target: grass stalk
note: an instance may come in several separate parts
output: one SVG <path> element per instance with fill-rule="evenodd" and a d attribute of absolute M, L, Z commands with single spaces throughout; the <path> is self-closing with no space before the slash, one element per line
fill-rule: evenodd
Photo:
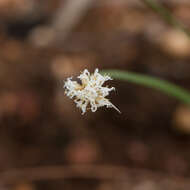
<path fill-rule="evenodd" d="M 181 101 L 186 104 L 189 104 L 190 106 L 190 92 L 187 90 L 179 86 L 165 80 L 160 79 L 158 78 L 132 72 L 117 70 L 104 70 L 100 72 L 103 74 L 107 74 L 114 79 L 116 79 L 141 85 L 151 88 L 156 89 Z"/>
<path fill-rule="evenodd" d="M 173 26 L 183 32 L 190 38 L 190 30 L 180 21 L 173 15 L 172 14 L 170 11 L 159 3 L 158 2 L 157 0 L 142 0 L 142 2 L 143 2 L 154 11 L 160 15 L 167 23 Z"/>

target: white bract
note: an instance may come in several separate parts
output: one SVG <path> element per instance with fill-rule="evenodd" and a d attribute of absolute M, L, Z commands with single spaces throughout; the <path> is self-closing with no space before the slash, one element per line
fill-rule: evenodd
<path fill-rule="evenodd" d="M 86 69 L 77 77 L 81 80 L 81 84 L 75 81 L 71 81 L 72 77 L 68 78 L 65 83 L 64 85 L 65 91 L 65 93 L 69 98 L 74 99 L 74 103 L 75 101 L 77 107 L 79 107 L 82 111 L 83 115 L 90 106 L 92 112 L 94 112 L 100 107 L 105 106 L 108 108 L 113 108 L 117 110 L 120 113 L 119 109 L 117 108 L 107 99 L 104 97 L 108 96 L 110 91 L 115 90 L 114 86 L 110 88 L 108 87 L 103 87 L 104 82 L 109 81 L 107 80 L 112 80 L 110 76 L 104 75 L 106 76 L 101 75 L 98 71 L 98 69 L 95 69 L 94 73 L 90 74 L 88 70 Z"/>

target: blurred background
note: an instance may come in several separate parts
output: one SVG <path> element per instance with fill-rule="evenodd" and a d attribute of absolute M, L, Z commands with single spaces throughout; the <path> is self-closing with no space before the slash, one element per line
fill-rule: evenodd
<path fill-rule="evenodd" d="M 110 96 L 110 100 L 121 110 L 122 114 L 118 114 L 114 109 L 107 109 L 103 108 L 94 113 L 88 112 L 83 116 L 73 101 L 64 95 L 63 82 L 67 77 L 76 76 L 86 68 L 92 72 L 95 68 L 104 69 L 123 69 L 158 77 L 171 81 L 185 88 L 190 89 L 190 41 L 186 35 L 165 23 L 163 19 L 149 8 L 140 0 L 0 0 L 0 190 L 51 190 L 55 189 L 100 190 L 190 190 L 190 109 L 176 100 L 157 91 L 129 83 L 117 81 L 112 81 L 108 84 L 117 88 Z M 190 29 L 190 2 L 183 0 L 159 0 L 169 10 Z"/>

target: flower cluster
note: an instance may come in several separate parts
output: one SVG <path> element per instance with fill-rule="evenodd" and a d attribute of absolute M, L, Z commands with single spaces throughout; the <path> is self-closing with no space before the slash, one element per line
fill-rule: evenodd
<path fill-rule="evenodd" d="M 92 112 L 94 112 L 100 107 L 105 106 L 108 108 L 113 108 L 120 112 L 118 108 L 117 108 L 107 99 L 104 97 L 108 96 L 110 91 L 115 90 L 114 86 L 110 88 L 101 86 L 107 81 L 112 80 L 110 76 L 104 75 L 106 76 L 101 75 L 98 71 L 98 69 L 95 69 L 94 73 L 90 74 L 88 70 L 86 69 L 77 77 L 81 80 L 81 84 L 75 81 L 71 81 L 72 77 L 68 78 L 65 83 L 64 86 L 65 90 L 65 94 L 70 98 L 74 98 L 74 102 L 75 102 L 77 107 L 79 107 L 82 111 L 83 115 L 86 111 L 88 107 L 90 107 Z"/>

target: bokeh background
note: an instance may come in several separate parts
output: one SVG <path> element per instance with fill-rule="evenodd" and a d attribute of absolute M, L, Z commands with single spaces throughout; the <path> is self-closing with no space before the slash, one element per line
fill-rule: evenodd
<path fill-rule="evenodd" d="M 158 77 L 171 81 L 185 88 L 190 89 L 190 41 L 186 35 L 165 23 L 163 19 L 139 0 L 0 0 L 0 190 L 51 190 L 55 189 L 100 190 L 186 190 L 190 189 L 190 108 L 158 91 L 135 85 L 128 82 L 112 81 L 108 84 L 117 88 L 110 96 L 110 100 L 121 110 L 122 114 L 118 114 L 114 109 L 107 109 L 103 108 L 94 113 L 88 112 L 83 116 L 73 102 L 64 95 L 63 82 L 67 77 L 76 76 L 86 68 L 92 72 L 95 68 L 104 69 L 123 69 Z M 190 2 L 183 0 L 160 0 L 160 2 L 190 29 Z"/>

